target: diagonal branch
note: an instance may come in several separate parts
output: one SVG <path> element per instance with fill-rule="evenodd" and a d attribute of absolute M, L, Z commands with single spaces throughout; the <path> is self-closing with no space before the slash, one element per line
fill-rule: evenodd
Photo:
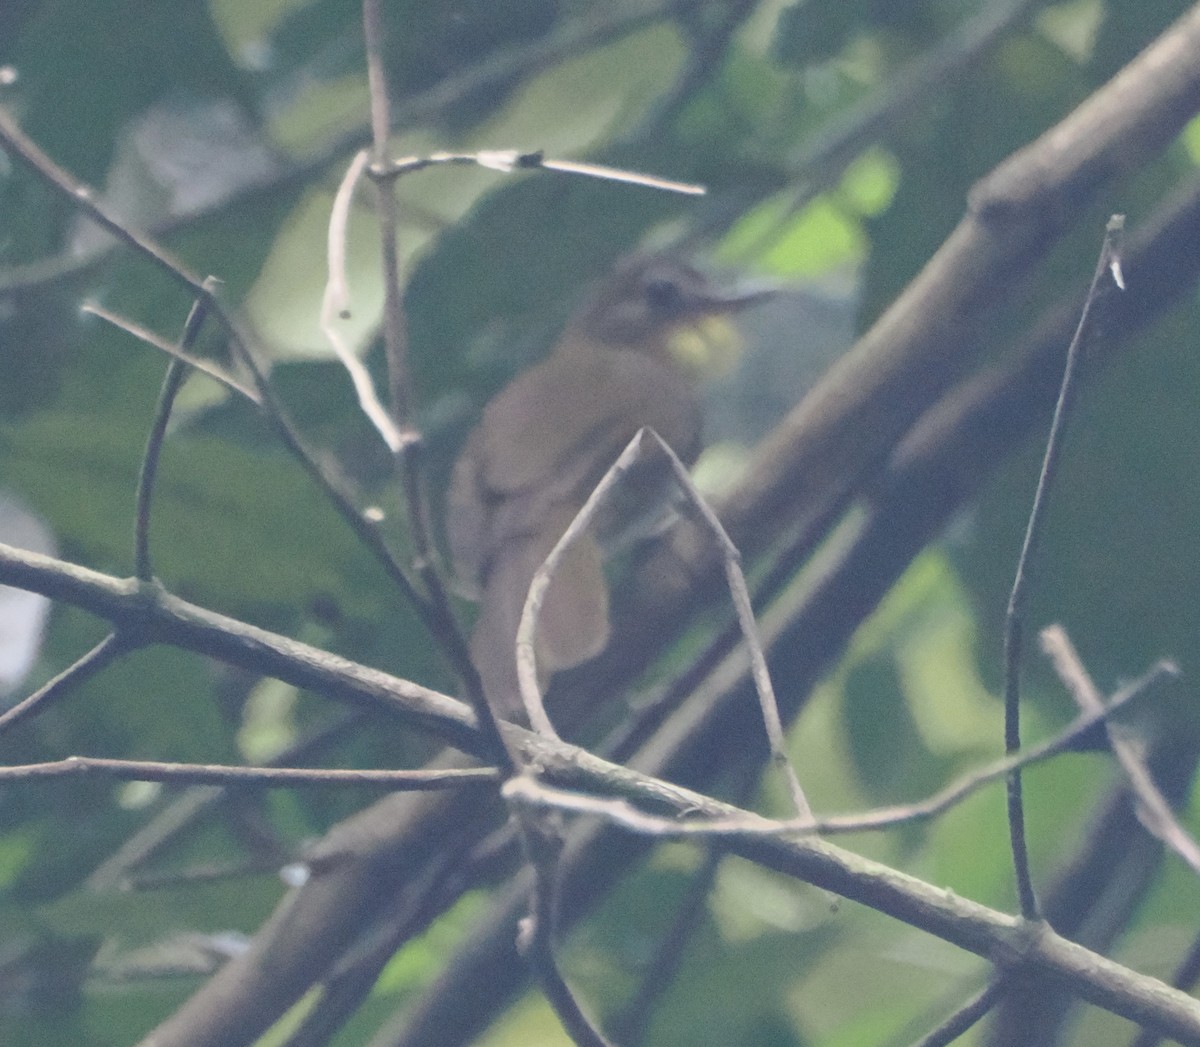
<path fill-rule="evenodd" d="M 1127 778 L 1138 803 L 1140 820 L 1147 830 L 1169 847 L 1196 872 L 1200 873 L 1200 845 L 1183 827 L 1173 813 L 1170 805 L 1155 784 L 1137 744 L 1123 733 L 1119 725 L 1107 721 L 1105 727 L 1111 748 Z M 1087 713 L 1104 707 L 1103 699 L 1079 657 L 1065 630 L 1060 626 L 1049 626 L 1041 635 L 1043 649 L 1080 708 Z"/>
<path fill-rule="evenodd" d="M 427 728 L 466 751 L 475 752 L 479 743 L 472 714 L 461 702 L 415 683 L 363 666 L 322 650 L 199 607 L 170 594 L 155 585 L 113 578 L 95 571 L 0 543 L 0 584 L 9 584 L 72 604 L 111 622 L 130 641 L 166 644 L 208 655 L 340 701 L 369 706 L 405 717 L 412 725 Z"/>

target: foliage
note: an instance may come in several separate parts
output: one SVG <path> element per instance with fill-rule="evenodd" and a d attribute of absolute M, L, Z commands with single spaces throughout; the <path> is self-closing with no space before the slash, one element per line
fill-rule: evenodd
<path fill-rule="evenodd" d="M 775 312 L 747 318 L 747 362 L 735 395 L 747 415 L 721 427 L 722 468 L 744 480 L 745 447 L 815 382 L 850 322 L 864 332 L 911 281 L 961 218 L 971 186 L 1089 97 L 1188 5 L 1112 0 L 1039 5 L 944 78 L 871 124 L 864 116 L 912 73 L 946 58 L 988 3 L 592 3 L 558 0 L 448 4 L 385 3 L 395 116 L 391 155 L 520 148 L 706 184 L 700 200 L 587 178 L 442 166 L 398 180 L 409 346 L 426 475 L 439 509 L 450 461 L 487 397 L 546 349 L 584 287 L 633 247 L 671 243 L 795 288 Z M 217 275 L 272 362 L 272 380 L 308 438 L 336 459 L 407 551 L 393 470 L 318 329 L 328 208 L 347 161 L 370 137 L 360 9 L 334 0 L 169 5 L 107 0 L 78 5 L 33 0 L 0 11 L 0 59 L 19 73 L 0 100 L 41 148 L 198 273 Z M 214 934 L 253 934 L 286 890 L 273 872 L 376 794 L 360 788 L 235 793 L 114 884 L 100 875 L 127 840 L 201 792 L 82 778 L 0 786 L 0 1041 L 12 1045 L 131 1044 L 172 1013 L 213 965 Z M 131 575 L 133 492 L 164 364 L 151 350 L 78 308 L 92 300 L 175 340 L 192 297 L 128 249 L 116 249 L 10 156 L 0 172 L 0 486 L 50 524 L 64 559 L 121 577 Z M 1001 620 L 1040 459 L 1040 434 L 974 466 L 980 491 L 880 602 L 845 610 L 866 619 L 820 678 L 776 681 L 798 716 L 790 744 L 811 801 L 822 814 L 913 801 L 1002 753 Z M 1090 362 L 1035 580 L 1030 629 L 1065 621 L 1101 687 L 1110 691 L 1168 654 L 1193 676 L 1200 564 L 1192 546 L 1199 506 L 1194 293 Z M 167 442 L 152 522 L 156 573 L 170 590 L 198 604 L 453 695 L 456 678 L 410 607 L 253 409 L 203 377 L 189 377 Z M 735 857 L 720 864 L 694 937 L 646 1043 L 901 1044 L 924 1032 L 983 984 L 984 966 L 940 940 Z M 0 736 L 4 766 L 83 755 L 218 763 L 262 762 L 333 722 L 339 711 L 319 696 L 198 654 L 159 645 L 123 658 L 61 704 Z M 1134 229 L 1196 171 L 1196 125 L 1139 170 L 1106 180 L 1040 265 L 993 289 L 986 328 L 947 365 L 943 385 L 1014 358 L 1034 316 L 1082 292 L 1109 213 L 1126 212 Z M 605 1025 L 642 980 L 704 854 L 688 843 L 649 849 L 566 941 L 564 972 Z M 855 851 L 1004 912 L 1015 907 L 1001 786 L 990 787 L 929 824 L 852 837 Z M 1088 825 L 1118 778 L 1106 755 L 1072 753 L 1025 775 L 1035 880 L 1049 886 L 1087 844 Z M 454 949 L 475 934 L 489 897 L 481 885 L 399 951 L 332 1044 L 366 1044 L 433 981 Z M 1166 979 L 1194 933 L 1200 887 L 1174 857 L 1160 855 L 1112 956 Z M 431 739 L 376 711 L 365 713 L 310 758 L 324 767 L 415 767 L 433 751 Z M 384 301 L 370 193 L 361 192 L 349 225 L 355 342 L 379 380 L 384 368 L 377 332 Z M 26 691 L 48 681 L 104 635 L 95 617 L 58 604 Z M 1027 665 L 1026 738 L 1046 737 L 1074 715 L 1069 696 L 1031 650 Z M 568 1042 L 539 996 L 526 996 L 477 1041 L 491 1044 Z M 1198 737 L 1193 688 L 1187 682 L 1142 715 L 1145 736 Z M 1060 1042 L 1124 1044 L 1130 1026 L 1102 1011 L 1069 1025 Z M 711 634 L 712 614 L 664 656 L 650 679 L 665 680 Z M 788 563 L 791 592 L 813 585 L 845 534 L 835 529 L 809 565 Z M 773 540 L 749 556 L 752 579 L 764 575 L 788 521 L 772 520 Z M 864 476 L 842 529 L 877 495 Z M 224 363 L 229 349 L 210 325 L 200 349 Z M 768 781 L 754 802 L 779 814 L 783 793 Z M 868 129 L 843 151 L 825 149 L 845 126 Z M 285 1043 L 297 1011 L 260 1042 Z M 1020 424 L 1045 428 L 1047 397 Z M 758 749 L 758 739 L 733 737 L 729 749 Z"/>

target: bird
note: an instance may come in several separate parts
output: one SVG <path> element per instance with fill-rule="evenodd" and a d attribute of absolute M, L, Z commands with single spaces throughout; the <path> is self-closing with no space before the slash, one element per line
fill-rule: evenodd
<path fill-rule="evenodd" d="M 453 467 L 446 502 L 446 536 L 456 578 L 481 603 L 468 646 L 488 703 L 498 718 L 525 721 L 516 668 L 516 634 L 532 578 L 605 473 L 642 427 L 653 428 L 687 465 L 694 461 L 701 447 L 698 347 L 703 348 L 705 325 L 763 299 L 771 292 L 763 288 L 722 288 L 693 265 L 665 253 L 637 254 L 621 262 L 572 315 L 548 357 L 508 383 L 487 405 Z M 609 639 L 609 595 L 604 573 L 605 554 L 622 532 L 637 531 L 632 518 L 661 519 L 667 470 L 645 465 L 626 478 L 621 498 L 564 554 L 545 593 L 535 645 L 541 683 L 556 671 L 582 664 L 601 653 Z"/>

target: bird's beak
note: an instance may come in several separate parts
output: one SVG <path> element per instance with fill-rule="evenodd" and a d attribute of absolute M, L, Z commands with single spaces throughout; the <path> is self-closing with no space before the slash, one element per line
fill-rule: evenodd
<path fill-rule="evenodd" d="M 773 298 L 781 289 L 776 285 L 761 281 L 744 283 L 728 289 L 720 290 L 716 289 L 698 296 L 695 303 L 697 315 L 718 315 L 738 312 Z"/>
<path fill-rule="evenodd" d="M 722 289 L 714 287 L 696 293 L 686 310 L 687 314 L 668 334 L 667 343 L 671 356 L 688 371 L 702 381 L 711 380 L 732 370 L 741 355 L 744 345 L 740 332 L 730 318 L 734 314 L 770 299 L 779 291 L 779 287 L 759 281 Z"/>

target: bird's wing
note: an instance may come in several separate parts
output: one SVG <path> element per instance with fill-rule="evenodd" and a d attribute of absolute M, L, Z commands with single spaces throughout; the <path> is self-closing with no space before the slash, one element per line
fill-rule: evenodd
<path fill-rule="evenodd" d="M 460 456 L 453 473 L 447 506 L 447 533 L 457 571 L 464 582 L 482 583 L 490 572 L 489 560 L 496 549 L 545 529 L 545 519 L 568 505 L 573 513 L 641 426 L 652 426 L 686 461 L 698 450 L 700 414 L 686 377 L 643 353 L 601 348 L 552 355 L 494 398 Z"/>
<path fill-rule="evenodd" d="M 570 513 L 548 521 L 543 531 L 508 543 L 496 551 L 489 567 L 481 609 L 471 637 L 471 654 L 491 706 L 506 718 L 524 720 L 516 669 L 516 638 L 531 580 L 570 521 Z M 587 661 L 605 648 L 609 638 L 608 595 L 603 575 L 603 556 L 596 542 L 585 534 L 566 551 L 551 580 L 542 605 L 535 647 L 541 685 L 552 672 Z"/>
<path fill-rule="evenodd" d="M 453 468 L 445 512 L 446 534 L 455 574 L 460 584 L 472 595 L 478 596 L 489 546 L 490 516 L 495 506 L 481 475 L 483 461 L 481 449 L 482 435 L 477 428 L 470 435 Z"/>
<path fill-rule="evenodd" d="M 688 380 L 674 368 L 640 352 L 609 349 L 555 354 L 505 390 L 489 406 L 479 429 L 483 443 L 483 482 L 487 489 L 501 496 L 521 494 L 533 489 L 574 485 L 608 468 L 641 426 L 651 426 L 685 457 L 694 450 L 699 434 L 699 412 Z"/>

